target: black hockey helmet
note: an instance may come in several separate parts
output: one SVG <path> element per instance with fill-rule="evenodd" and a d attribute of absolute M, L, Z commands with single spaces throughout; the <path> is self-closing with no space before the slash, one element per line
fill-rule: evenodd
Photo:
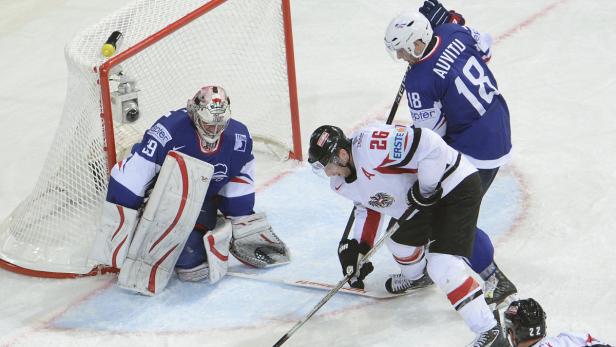
<path fill-rule="evenodd" d="M 514 301 L 508 307 L 504 314 L 505 320 L 505 330 L 509 339 L 513 346 L 517 346 L 518 343 L 525 341 L 538 339 L 546 336 L 546 315 L 539 303 L 531 298 Z"/>
<path fill-rule="evenodd" d="M 321 164 L 323 169 L 333 158 L 337 158 L 338 149 L 346 149 L 350 154 L 351 148 L 351 142 L 345 135 L 341 129 L 335 126 L 328 125 L 324 125 L 317 128 L 312 134 L 310 140 L 309 155 L 308 162 L 313 166 Z"/>

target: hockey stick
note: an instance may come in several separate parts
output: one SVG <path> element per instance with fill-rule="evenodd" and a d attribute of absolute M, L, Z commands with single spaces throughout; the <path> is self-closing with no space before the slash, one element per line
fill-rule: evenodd
<path fill-rule="evenodd" d="M 406 76 L 411 69 L 411 65 L 409 64 L 405 72 L 404 76 L 400 85 L 386 122 L 388 125 L 392 123 L 397 111 L 400 102 L 405 90 L 405 84 Z M 348 236 L 351 230 L 352 226 L 354 222 L 354 214 L 356 209 L 354 206 L 353 208 L 347 222 L 344 232 L 340 241 L 348 239 Z"/>
<path fill-rule="evenodd" d="M 337 285 L 330 290 L 321 300 L 303 319 L 299 321 L 283 336 L 272 346 L 279 347 L 285 342 L 302 326 L 332 297 L 340 290 L 351 277 L 355 275 L 354 273 L 350 273 L 340 280 Z M 364 255 L 359 262 L 357 269 L 361 268 L 361 265 L 369 260 L 372 256 L 384 243 L 388 239 L 399 229 L 399 222 L 397 222 L 392 225 L 380 239 L 374 244 L 373 248 Z M 397 220 L 399 221 L 408 220 L 414 216 L 418 210 L 412 207 L 405 211 L 403 215 Z"/>
<path fill-rule="evenodd" d="M 270 278 L 249 273 L 237 272 L 227 272 L 227 275 L 242 278 L 260 281 L 269 283 L 273 283 L 305 288 L 321 290 L 330 290 L 335 287 L 333 284 L 312 280 L 288 280 L 277 278 Z M 387 299 L 410 294 L 410 292 L 408 292 L 397 294 L 392 294 L 388 292 L 380 292 L 357 288 L 344 287 L 339 290 L 340 292 L 350 294 L 362 296 L 374 299 Z"/>

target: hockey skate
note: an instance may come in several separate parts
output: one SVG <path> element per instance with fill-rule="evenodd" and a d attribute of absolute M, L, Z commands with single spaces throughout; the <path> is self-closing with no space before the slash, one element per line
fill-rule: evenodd
<path fill-rule="evenodd" d="M 484 288 L 484 294 L 486 302 L 493 310 L 501 308 L 509 304 L 512 300 L 514 295 L 517 294 L 517 290 L 514 284 L 502 273 L 497 266 L 495 272 L 485 281 Z"/>
<path fill-rule="evenodd" d="M 423 276 L 416 280 L 407 279 L 404 275 L 400 274 L 396 274 L 390 275 L 390 278 L 386 280 L 385 286 L 386 290 L 390 293 L 395 294 L 399 294 L 404 293 L 408 291 L 423 288 L 433 284 L 433 282 L 425 270 L 424 271 Z"/>
<path fill-rule="evenodd" d="M 475 347 L 510 347 L 510 345 L 506 339 L 503 335 L 500 323 L 497 322 L 496 326 L 478 335 L 478 337 L 474 340 L 470 346 Z"/>

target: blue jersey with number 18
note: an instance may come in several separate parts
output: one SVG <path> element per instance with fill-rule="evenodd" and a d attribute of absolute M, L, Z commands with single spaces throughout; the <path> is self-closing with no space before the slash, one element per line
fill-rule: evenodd
<path fill-rule="evenodd" d="M 508 161 L 511 148 L 511 133 L 508 107 L 498 88 L 495 78 L 485 62 L 489 59 L 491 38 L 470 28 L 454 24 L 443 24 L 435 29 L 436 42 L 433 49 L 407 72 L 405 80 L 406 93 L 414 126 L 428 128 L 440 134 L 448 144 L 465 155 L 478 168 L 485 169 L 499 167 Z"/>

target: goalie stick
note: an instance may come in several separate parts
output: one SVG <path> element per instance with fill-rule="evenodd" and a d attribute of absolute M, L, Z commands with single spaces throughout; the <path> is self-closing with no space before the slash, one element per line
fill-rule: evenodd
<path fill-rule="evenodd" d="M 319 281 L 302 279 L 298 280 L 288 280 L 276 278 L 271 278 L 248 273 L 238 272 L 226 272 L 230 276 L 248 279 L 266 282 L 312 289 L 323 290 L 330 290 L 335 287 L 335 285 Z M 409 294 L 413 291 L 398 294 L 394 294 L 387 292 L 381 292 L 356 288 L 343 287 L 339 289 L 340 292 L 350 294 L 362 296 L 375 299 L 388 299 Z"/>
<path fill-rule="evenodd" d="M 405 72 L 404 76 L 400 85 L 393 104 L 387 119 L 386 122 L 388 125 L 392 123 L 400 103 L 403 94 L 405 90 L 405 84 L 406 76 L 411 69 L 412 65 L 409 64 Z M 354 214 L 356 209 L 354 206 L 346 224 L 344 232 L 341 238 L 341 242 L 348 239 L 348 236 L 352 228 L 354 221 Z"/>
<path fill-rule="evenodd" d="M 349 279 L 355 275 L 355 273 L 349 273 L 337 283 L 337 285 L 330 290 L 321 300 L 303 319 L 299 321 L 284 335 L 272 346 L 279 347 L 285 342 L 319 310 L 332 297 L 342 288 Z M 373 248 L 364 255 L 361 259 L 358 268 L 359 269 L 363 263 L 367 262 L 372 256 L 384 243 L 388 239 L 399 229 L 399 223 L 397 222 L 387 229 L 386 233 L 374 244 Z M 407 220 L 411 218 L 416 214 L 418 210 L 410 206 L 398 220 Z"/>

